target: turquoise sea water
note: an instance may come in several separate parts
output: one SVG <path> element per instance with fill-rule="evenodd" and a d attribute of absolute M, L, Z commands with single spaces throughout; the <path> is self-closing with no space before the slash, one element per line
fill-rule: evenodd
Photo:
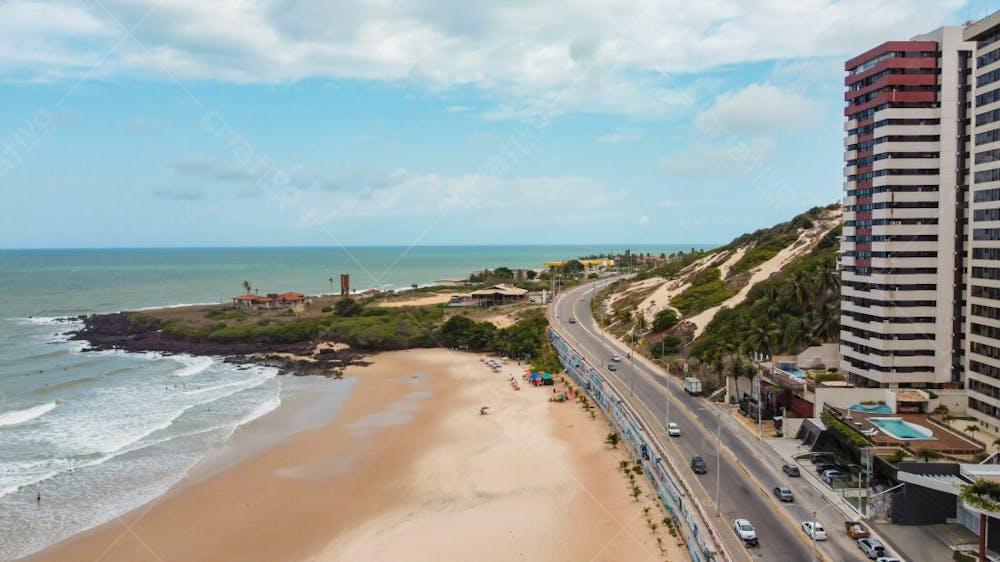
<path fill-rule="evenodd" d="M 388 289 L 430 284 L 439 279 L 466 277 L 472 271 L 495 267 L 538 268 L 545 262 L 625 249 L 611 246 L 486 247 L 49 250 L 0 250 L 0 559 L 13 559 L 29 554 L 147 502 L 181 479 L 205 454 L 226 442 L 237 428 L 279 406 L 286 386 L 271 368 L 223 364 L 218 358 L 111 352 L 82 352 L 83 343 L 68 341 L 64 334 L 80 324 L 59 319 L 83 314 L 183 304 L 224 302 L 241 293 L 244 279 L 262 293 L 294 291 L 309 294 L 338 292 L 340 273 L 350 273 L 353 289 Z M 631 246 L 632 252 L 667 253 L 689 249 L 691 245 Z"/>

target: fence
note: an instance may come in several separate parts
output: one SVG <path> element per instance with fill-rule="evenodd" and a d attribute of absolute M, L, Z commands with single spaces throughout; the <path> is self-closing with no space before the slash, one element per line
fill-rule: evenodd
<path fill-rule="evenodd" d="M 592 366 L 555 331 L 550 331 L 550 336 L 565 370 L 574 380 L 593 400 L 610 421 L 611 425 L 621 433 L 623 443 L 638 459 L 644 446 L 650 453 L 650 459 L 644 472 L 656 490 L 661 502 L 676 521 L 688 547 L 689 552 L 694 562 L 704 562 L 728 559 L 713 529 L 703 522 L 708 519 L 699 503 L 692 500 L 676 466 L 663 452 L 658 442 L 651 438 L 652 433 L 632 411 L 610 383 L 598 370 Z"/>

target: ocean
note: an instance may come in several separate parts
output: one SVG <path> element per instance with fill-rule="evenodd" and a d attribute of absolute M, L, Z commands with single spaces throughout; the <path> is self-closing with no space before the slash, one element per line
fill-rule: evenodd
<path fill-rule="evenodd" d="M 68 340 L 66 334 L 81 324 L 67 319 L 85 314 L 199 303 L 219 303 L 243 293 L 245 280 L 262 294 L 293 291 L 308 294 L 338 293 L 340 273 L 350 273 L 353 289 L 400 289 L 431 284 L 438 279 L 463 278 L 473 271 L 496 267 L 541 268 L 544 262 L 624 250 L 613 246 L 465 246 L 461 247 L 423 247 L 44 250 L 0 250 L 0 560 L 18 559 L 111 519 L 156 498 L 180 480 L 207 455 L 223 446 L 240 427 L 275 409 L 295 387 L 269 367 L 226 364 L 219 358 L 149 353 L 83 352 L 85 343 Z M 631 246 L 632 252 L 667 253 L 689 249 L 691 245 Z M 331 385 L 342 383 L 343 395 L 349 391 L 349 382 L 330 380 Z"/>

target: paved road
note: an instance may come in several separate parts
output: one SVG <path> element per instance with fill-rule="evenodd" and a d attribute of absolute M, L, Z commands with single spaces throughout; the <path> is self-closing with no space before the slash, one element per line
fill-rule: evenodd
<path fill-rule="evenodd" d="M 701 456 L 709 467 L 706 475 L 686 475 L 700 501 L 710 515 L 717 511 L 715 502 L 717 477 L 721 514 L 715 522 L 731 553 L 739 559 L 786 561 L 807 561 L 812 559 L 811 546 L 804 541 L 805 535 L 798 530 L 799 522 L 810 519 L 812 510 L 828 511 L 817 518 L 830 531 L 832 540 L 818 543 L 818 551 L 835 561 L 864 560 L 856 547 L 843 532 L 842 515 L 814 490 L 810 483 L 784 476 L 780 469 L 781 460 L 727 415 L 718 416 L 719 409 L 703 399 L 689 396 L 676 378 L 663 376 L 662 371 L 641 358 L 629 359 L 627 348 L 601 334 L 592 316 L 590 302 L 597 284 L 589 284 L 567 291 L 554 304 L 560 330 L 591 364 L 603 369 L 604 374 L 620 381 L 619 387 L 635 394 L 635 405 L 651 427 L 663 435 L 669 406 L 669 419 L 679 425 L 682 433 L 680 438 L 664 439 L 668 452 L 678 466 L 688 467 L 692 456 Z M 734 518 L 748 518 L 757 530 L 761 548 L 745 549 L 731 528 Z M 797 498 L 793 504 L 781 504 L 769 498 L 770 489 L 779 483 L 790 486 Z M 613 353 L 623 357 L 615 373 L 607 369 Z M 716 460 L 716 432 L 720 428 L 722 442 L 721 463 Z"/>

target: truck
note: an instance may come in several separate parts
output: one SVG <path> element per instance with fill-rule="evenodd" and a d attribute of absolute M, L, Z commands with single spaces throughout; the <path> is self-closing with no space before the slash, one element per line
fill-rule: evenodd
<path fill-rule="evenodd" d="M 693 377 L 684 377 L 684 387 L 685 391 L 692 395 L 702 395 L 702 385 L 701 381 L 697 378 Z"/>
<path fill-rule="evenodd" d="M 845 521 L 845 527 L 848 535 L 853 539 L 858 539 L 870 537 L 870 533 L 868 530 L 862 523 L 853 521 Z"/>

